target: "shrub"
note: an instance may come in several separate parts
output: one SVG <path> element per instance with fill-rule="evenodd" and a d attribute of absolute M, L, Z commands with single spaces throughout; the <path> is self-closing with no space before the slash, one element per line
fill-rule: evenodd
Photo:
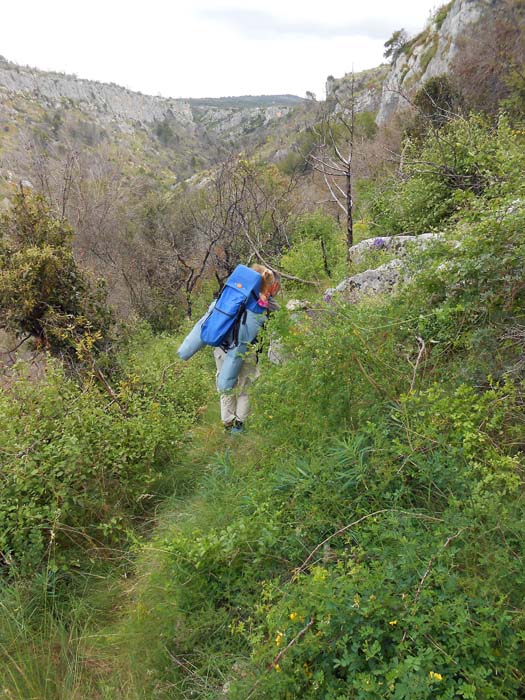
<path fill-rule="evenodd" d="M 520 186 L 521 172 L 523 165 L 523 152 L 521 135 L 512 130 L 506 118 L 502 117 L 494 129 L 480 117 L 472 116 L 467 119 L 455 119 L 436 132 L 429 135 L 422 145 L 409 142 L 405 152 L 406 167 L 403 179 L 388 183 L 372 204 L 372 213 L 375 223 L 386 233 L 419 233 L 445 226 L 462 208 L 471 206 L 472 199 L 481 196 L 494 197 Z"/>
<path fill-rule="evenodd" d="M 111 312 L 106 304 L 105 286 L 100 279 L 92 286 L 76 263 L 72 251 L 72 229 L 66 221 L 55 216 L 40 195 L 28 195 L 22 192 L 15 196 L 13 207 L 0 221 L 0 326 L 9 331 L 35 338 L 39 345 L 56 354 L 76 355 L 81 344 L 101 348 L 112 324 Z"/>
<path fill-rule="evenodd" d="M 317 137 L 313 129 L 305 129 L 299 133 L 290 151 L 278 163 L 278 167 L 280 171 L 287 175 L 292 175 L 298 172 L 306 172 L 309 167 L 308 159 L 317 142 Z"/>
<path fill-rule="evenodd" d="M 4 565 L 19 567 L 27 574 L 49 559 L 55 567 L 68 568 L 87 552 L 92 554 L 132 537 L 132 518 L 144 516 L 155 497 L 162 474 L 184 442 L 186 432 L 213 383 L 202 360 L 172 369 L 168 359 L 175 356 L 176 340 L 167 338 L 155 339 L 144 331 L 131 342 L 124 358 L 120 376 L 115 382 L 115 401 L 110 403 L 90 379 L 82 387 L 66 377 L 60 367 L 51 363 L 43 381 L 34 385 L 20 366 L 9 391 L 0 396 L 0 417 L 5 428 L 0 437 L 0 448 L 4 457 L 1 479 L 3 496 L 0 511 L 0 548 Z"/>
<path fill-rule="evenodd" d="M 292 247 L 281 257 L 280 265 L 285 271 L 306 280 L 319 280 L 329 278 L 341 272 L 341 264 L 345 259 L 345 247 L 342 232 L 338 224 L 333 218 L 319 211 L 313 214 L 304 215 L 296 220 L 291 227 L 291 235 Z"/>
<path fill-rule="evenodd" d="M 452 6 L 453 2 L 448 2 L 437 9 L 433 17 L 433 21 L 435 24 L 437 29 L 439 30 L 443 24 Z"/>
<path fill-rule="evenodd" d="M 521 388 L 506 382 L 483 393 L 461 384 L 455 390 L 436 386 L 400 397 L 394 406 L 385 406 L 351 433 L 342 426 L 321 441 L 315 429 L 308 449 L 296 443 L 296 424 L 287 423 L 288 439 L 284 444 L 267 430 L 264 447 L 250 458 L 245 449 L 217 461 L 199 495 L 198 508 L 187 522 L 178 522 L 153 548 L 160 556 L 144 596 L 139 599 L 133 640 L 149 638 L 144 663 L 155 685 L 191 690 L 203 698 L 228 689 L 232 698 L 345 697 L 358 700 L 370 697 L 406 698 L 495 697 L 511 700 L 522 685 L 523 652 L 520 642 L 524 619 L 519 607 L 525 587 L 522 532 L 524 515 L 519 453 L 523 419 Z M 273 407 L 275 419 L 289 419 L 285 399 Z M 184 666 L 191 658 L 193 682 L 186 676 Z M 336 403 L 331 383 L 324 390 Z M 362 396 L 363 387 L 356 387 L 351 398 Z M 311 418 L 300 404 L 304 422 Z M 168 662 L 175 655 L 183 667 Z M 302 388 L 310 383 L 303 375 Z"/>
<path fill-rule="evenodd" d="M 461 113 L 462 104 L 460 96 L 446 74 L 429 78 L 414 96 L 414 104 L 418 111 L 413 124 L 407 128 L 407 135 L 416 138 L 422 138 L 432 129 L 439 129 L 452 119 L 456 114 Z"/>

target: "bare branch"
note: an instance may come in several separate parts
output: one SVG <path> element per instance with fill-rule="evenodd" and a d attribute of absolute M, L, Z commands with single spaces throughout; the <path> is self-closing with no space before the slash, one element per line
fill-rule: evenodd
<path fill-rule="evenodd" d="M 310 620 L 290 642 L 278 653 L 274 659 L 269 665 L 269 669 L 277 667 L 280 661 L 284 656 L 306 633 L 313 625 L 315 621 L 314 616 Z"/>
<path fill-rule="evenodd" d="M 345 214 L 347 214 L 347 207 L 341 202 L 339 200 L 334 192 L 326 174 L 325 174 L 324 178 L 327 186 L 334 200 Z"/>

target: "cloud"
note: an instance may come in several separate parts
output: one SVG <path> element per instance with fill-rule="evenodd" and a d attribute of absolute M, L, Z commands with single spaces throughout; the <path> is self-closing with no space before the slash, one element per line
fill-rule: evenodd
<path fill-rule="evenodd" d="M 392 18 L 365 18 L 347 22 L 330 23 L 309 21 L 302 19 L 289 20 L 280 18 L 267 11 L 236 8 L 207 8 L 199 11 L 199 15 L 205 19 L 221 22 L 239 33 L 245 38 L 262 40 L 304 38 L 331 39 L 340 37 L 361 36 L 373 39 L 384 39 L 391 34 L 394 28 Z"/>

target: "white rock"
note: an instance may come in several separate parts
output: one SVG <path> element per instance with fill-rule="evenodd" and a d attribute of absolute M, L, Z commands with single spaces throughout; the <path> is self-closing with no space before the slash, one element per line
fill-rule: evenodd
<path fill-rule="evenodd" d="M 395 253 L 402 256 L 413 245 L 423 248 L 427 247 L 429 243 L 437 240 L 441 240 L 445 237 L 443 233 L 423 233 L 425 234 L 413 235 L 381 236 L 364 240 L 355 245 L 350 248 L 349 253 L 350 261 L 355 264 L 360 263 L 366 253 L 370 251 L 386 251 Z"/>
<path fill-rule="evenodd" d="M 335 295 L 345 301 L 355 303 L 365 296 L 376 295 L 382 293 L 389 292 L 393 290 L 402 276 L 403 264 L 401 260 L 395 259 L 375 269 L 370 269 L 343 280 L 335 289 L 326 291 L 324 297 L 327 302 Z"/>
<path fill-rule="evenodd" d="M 286 309 L 292 311 L 301 310 L 305 310 L 309 308 L 309 302 L 304 300 L 294 299 L 290 299 L 286 304 Z"/>

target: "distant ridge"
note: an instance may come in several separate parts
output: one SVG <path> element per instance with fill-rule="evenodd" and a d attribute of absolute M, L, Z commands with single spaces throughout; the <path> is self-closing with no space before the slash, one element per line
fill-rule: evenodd
<path fill-rule="evenodd" d="M 254 96 L 250 95 L 238 96 L 231 96 L 215 98 L 185 98 L 186 102 L 195 107 L 219 107 L 223 108 L 242 107 L 257 107 L 280 106 L 294 106 L 306 102 L 305 98 L 289 94 L 283 95 L 262 95 Z"/>

